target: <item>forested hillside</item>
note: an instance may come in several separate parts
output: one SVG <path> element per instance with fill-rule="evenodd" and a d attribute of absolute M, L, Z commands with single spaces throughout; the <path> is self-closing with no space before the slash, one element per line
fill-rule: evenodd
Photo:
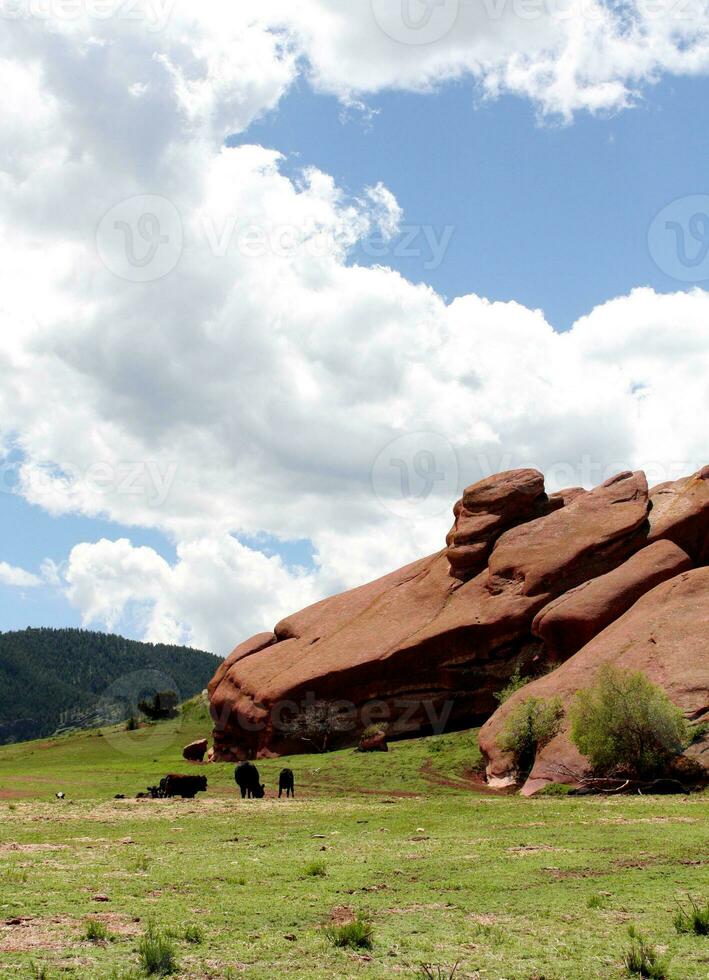
<path fill-rule="evenodd" d="M 139 700 L 163 690 L 175 690 L 181 700 L 187 699 L 206 687 L 220 661 L 211 653 L 183 647 L 132 641 L 119 636 L 75 629 L 40 629 L 0 633 L 0 744 L 42 737 L 61 731 L 118 722 L 136 713 Z"/>

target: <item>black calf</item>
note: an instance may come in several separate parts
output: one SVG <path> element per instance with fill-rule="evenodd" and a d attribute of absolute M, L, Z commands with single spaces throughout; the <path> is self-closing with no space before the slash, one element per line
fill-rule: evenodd
<path fill-rule="evenodd" d="M 294 796 L 294 775 L 292 769 L 284 768 L 279 775 L 279 799 L 285 791 L 287 798 Z"/>

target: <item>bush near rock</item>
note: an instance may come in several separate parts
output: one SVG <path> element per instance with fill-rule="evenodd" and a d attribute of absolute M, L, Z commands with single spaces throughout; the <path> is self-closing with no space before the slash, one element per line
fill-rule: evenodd
<path fill-rule="evenodd" d="M 518 668 L 524 676 L 542 674 L 546 668 L 583 659 L 585 675 L 576 669 L 541 679 L 540 696 L 570 699 L 597 662 L 616 655 L 628 637 L 610 632 L 630 618 L 648 592 L 659 593 L 659 607 L 683 605 L 680 595 L 709 557 L 709 467 L 689 478 L 649 490 L 644 473 L 623 472 L 590 492 L 575 488 L 548 496 L 541 472 L 521 469 L 491 477 L 467 489 L 454 509 L 455 523 L 443 550 L 363 586 L 325 600 L 281 621 L 274 630 L 241 643 L 219 669 L 208 689 L 214 726 L 214 759 L 224 761 L 313 750 L 294 724 L 284 724 L 283 705 L 306 706 L 314 696 L 318 703 L 348 702 L 348 713 L 328 743 L 328 749 L 357 744 L 368 706 L 377 701 L 393 737 L 438 731 L 444 720 L 450 727 L 472 727 L 487 721 L 481 740 L 491 778 L 510 779 L 510 767 L 494 741 L 515 698 L 498 709 L 495 697 Z M 696 590 L 688 616 L 697 635 L 688 637 L 680 614 L 667 607 L 668 621 L 654 621 L 654 637 L 632 638 L 631 665 L 646 670 L 687 714 L 708 712 L 706 670 L 708 590 Z M 539 755 L 550 759 L 561 745 L 569 756 L 568 740 L 563 730 Z M 658 659 L 657 644 L 672 662 Z"/>
<path fill-rule="evenodd" d="M 371 726 L 364 730 L 360 737 L 357 749 L 361 753 L 384 752 L 388 752 L 387 733 L 386 728 L 375 726 Z"/>

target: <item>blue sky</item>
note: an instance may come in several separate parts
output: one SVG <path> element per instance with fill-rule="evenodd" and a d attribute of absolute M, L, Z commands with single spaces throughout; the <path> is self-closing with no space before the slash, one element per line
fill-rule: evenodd
<path fill-rule="evenodd" d="M 650 87 L 637 107 L 605 119 L 581 114 L 571 125 L 540 123 L 528 102 L 511 96 L 480 104 L 468 82 L 449 84 L 435 94 L 389 93 L 367 101 L 377 114 L 365 122 L 355 111 L 343 125 L 341 107 L 336 98 L 317 95 L 302 81 L 274 112 L 252 126 L 240 139 L 275 147 L 287 156 L 291 167 L 313 164 L 335 176 L 338 183 L 355 194 L 365 185 L 381 181 L 394 192 L 405 213 L 405 223 L 455 227 L 451 243 L 441 267 L 427 270 L 428 250 L 418 259 L 401 259 L 392 251 L 386 261 L 414 281 L 424 281 L 449 298 L 473 292 L 491 299 L 515 300 L 531 308 L 542 308 L 555 329 L 564 330 L 597 305 L 643 284 L 664 292 L 677 289 L 677 283 L 657 268 L 647 249 L 647 230 L 658 209 L 682 195 L 706 192 L 709 182 L 709 81 L 671 79 Z M 360 251 L 357 260 L 375 262 Z"/>
<path fill-rule="evenodd" d="M 17 35 L 18 79 L 27 85 L 26 107 L 13 123 L 9 204 L 1 219 L 13 242 L 14 280 L 32 284 L 5 313 L 20 339 L 8 341 L 3 435 L 11 467 L 23 457 L 40 468 L 77 455 L 79 468 L 106 459 L 179 460 L 180 481 L 158 515 L 110 494 L 103 520 L 96 500 L 80 492 L 60 516 L 6 478 L 0 498 L 0 561 L 42 579 L 30 585 L 0 584 L 0 629 L 90 623 L 140 636 L 180 638 L 226 652 L 230 635 L 266 625 L 288 609 L 392 567 L 437 544 L 448 510 L 430 531 L 382 510 L 370 489 L 375 457 L 386 441 L 429 428 L 456 447 L 460 465 L 448 493 L 476 476 L 460 433 L 464 419 L 470 447 L 502 447 L 512 460 L 567 460 L 608 440 L 608 456 L 642 464 L 650 451 L 668 465 L 702 456 L 702 436 L 688 425 L 682 446 L 653 437 L 663 407 L 694 397 L 694 418 L 707 397 L 701 376 L 706 279 L 686 304 L 674 297 L 691 289 L 656 266 L 648 247 L 648 228 L 660 210 L 675 200 L 709 193 L 709 60 L 692 75 L 681 61 L 694 43 L 709 53 L 705 24 L 677 40 L 671 64 L 655 62 L 652 24 L 638 43 L 634 79 L 602 55 L 605 36 L 588 29 L 588 48 L 571 80 L 553 76 L 568 39 L 558 23 L 530 58 L 543 74 L 516 75 L 514 22 L 508 64 L 468 35 L 471 66 L 461 68 L 457 49 L 431 46 L 418 56 L 354 14 L 351 33 L 329 36 L 316 10 L 332 0 L 312 0 L 308 22 L 288 26 L 305 53 L 293 60 L 238 12 L 224 8 L 224 25 L 177 12 L 163 33 L 143 35 L 112 21 L 100 27 L 131 56 L 121 63 L 91 65 L 109 117 L 97 118 L 79 46 L 41 49 L 58 99 L 37 99 Z M 370 231 L 348 254 L 324 263 L 247 266 L 241 256 L 219 263 L 190 245 L 176 270 L 140 289 L 119 271 L 95 268 L 94 228 L 109 205 L 158 193 L 185 214 L 203 198 L 264 219 L 324 208 L 334 221 L 368 224 Z M 622 301 L 577 334 L 572 361 L 580 395 L 588 372 L 606 371 L 610 396 L 583 394 L 577 418 L 569 406 L 574 381 L 552 365 L 569 351 L 549 341 L 535 310 L 559 333 L 616 296 Z M 185 25 L 223 50 L 189 98 L 177 83 Z M 366 190 L 380 184 L 397 200 L 402 216 L 382 259 L 367 254 L 380 219 L 366 202 Z M 41 161 L 60 157 L 65 146 L 83 146 L 86 172 L 63 177 L 64 197 Z M 485 391 L 456 421 L 447 405 L 456 368 Z M 324 186 L 305 188 L 302 170 L 311 166 L 330 177 L 343 196 L 334 203 Z M 356 265 L 386 265 L 407 279 L 359 278 L 350 273 Z M 451 234 L 441 261 L 434 263 L 422 229 L 438 237 Z M 520 412 L 509 410 L 500 391 L 520 392 L 533 377 Z M 397 249 L 410 226 L 417 254 L 404 256 Z M 251 144 L 280 153 L 280 163 L 246 150 Z M 426 374 L 449 340 L 439 378 Z M 680 373 L 691 362 L 696 365 L 696 391 Z M 520 305 L 483 309 L 476 297 Z M 217 170 L 222 146 L 229 148 L 228 172 Z M 455 314 L 441 303 L 472 296 Z M 677 400 L 662 386 L 676 373 Z M 455 365 L 455 351 L 465 349 L 470 365 Z M 659 360 L 647 363 L 648 335 Z M 494 98 L 479 97 L 494 76 Z M 637 287 L 651 287 L 639 300 L 629 296 Z M 408 284 L 431 286 L 430 298 Z M 657 398 L 639 406 L 638 391 Z M 23 188 L 46 208 L 34 209 Z M 616 346 L 626 360 L 616 372 Z M 93 257 L 81 256 L 90 237 Z"/>

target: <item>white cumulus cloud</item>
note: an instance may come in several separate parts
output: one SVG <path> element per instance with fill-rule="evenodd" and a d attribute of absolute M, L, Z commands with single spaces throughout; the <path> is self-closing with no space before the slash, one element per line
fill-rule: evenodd
<path fill-rule="evenodd" d="M 550 486 L 598 482 L 617 467 L 652 465 L 659 483 L 706 462 L 709 294 L 701 290 L 664 296 L 642 288 L 597 308 L 560 336 L 540 312 L 468 294 L 449 303 L 426 285 L 414 285 L 385 265 L 366 269 L 353 263 L 354 248 L 366 235 L 392 239 L 403 217 L 394 192 L 380 184 L 344 189 L 305 159 L 299 171 L 274 148 L 223 143 L 277 105 L 300 72 L 347 101 L 393 86 L 421 89 L 468 74 L 489 94 L 515 90 L 552 114 L 623 106 L 638 87 L 663 73 L 706 72 L 704 29 L 690 23 L 675 29 L 603 7 L 593 21 L 544 17 L 524 24 L 512 8 L 497 19 L 464 1 L 449 31 L 424 48 L 383 32 L 371 5 L 309 0 L 300 4 L 175 5 L 161 29 L 132 19 L 15 20 L 0 38 L 0 77 L 13 85 L 13 109 L 0 124 L 6 155 L 0 162 L 0 312 L 6 327 L 0 335 L 0 446 L 15 453 L 19 492 L 53 514 L 83 514 L 162 531 L 178 549 L 174 563 L 125 539 L 76 544 L 64 567 L 51 569 L 86 622 L 228 652 L 237 641 L 309 601 L 391 569 L 442 545 L 454 499 L 465 484 L 499 469 L 532 464 L 548 471 Z M 311 539 L 317 560 L 306 574 L 239 542 L 264 533 L 285 541 Z"/>

